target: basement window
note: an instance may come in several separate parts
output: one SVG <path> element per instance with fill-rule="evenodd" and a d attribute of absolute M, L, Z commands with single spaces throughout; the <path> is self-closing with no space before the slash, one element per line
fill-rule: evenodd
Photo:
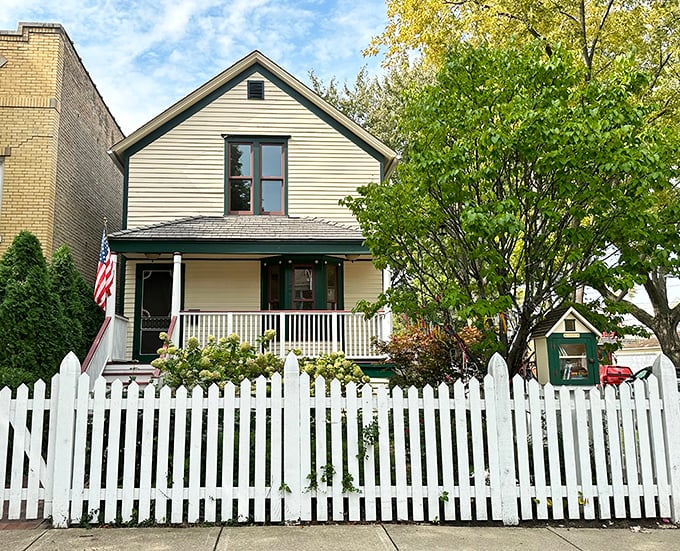
<path fill-rule="evenodd" d="M 248 80 L 247 83 L 247 99 L 264 100 L 264 81 L 260 81 Z"/>

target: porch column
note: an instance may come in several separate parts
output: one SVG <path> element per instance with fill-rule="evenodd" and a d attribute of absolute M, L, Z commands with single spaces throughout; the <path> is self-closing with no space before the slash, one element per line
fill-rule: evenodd
<path fill-rule="evenodd" d="M 173 257 L 173 272 L 172 289 L 171 312 L 171 317 L 179 316 L 181 304 L 181 262 L 182 258 L 180 253 L 176 252 Z"/>
<path fill-rule="evenodd" d="M 390 306 L 386 305 L 383 319 L 382 334 L 382 340 L 388 340 L 391 335 L 393 327 L 392 318 L 392 314 Z M 382 272 L 382 291 L 385 295 L 391 286 L 391 270 L 388 265 Z"/>

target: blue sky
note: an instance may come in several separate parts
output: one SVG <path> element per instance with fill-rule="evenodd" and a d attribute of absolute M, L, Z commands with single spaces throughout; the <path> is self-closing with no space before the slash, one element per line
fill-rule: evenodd
<path fill-rule="evenodd" d="M 124 132 L 128 134 L 251 51 L 257 49 L 302 81 L 308 83 L 308 73 L 311 69 L 326 82 L 335 75 L 340 81 L 352 82 L 362 66 L 367 65 L 373 74 L 379 71 L 380 59 L 364 58 L 361 53 L 372 37 L 382 31 L 386 23 L 386 7 L 383 0 L 23 0 L 1 0 L 0 5 L 0 30 L 16 30 L 19 22 L 49 22 L 63 25 L 104 99 Z"/>

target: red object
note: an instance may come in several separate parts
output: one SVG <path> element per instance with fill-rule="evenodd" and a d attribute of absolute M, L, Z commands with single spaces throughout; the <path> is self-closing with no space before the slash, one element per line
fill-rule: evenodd
<path fill-rule="evenodd" d="M 600 365 L 600 384 L 607 384 L 618 385 L 620 384 L 633 376 L 632 370 L 630 367 L 614 365 Z"/>
<path fill-rule="evenodd" d="M 94 292 L 94 299 L 101 309 L 105 311 L 107 297 L 111 295 L 111 288 L 114 280 L 113 271 L 113 264 L 106 234 L 106 226 L 102 234 L 102 238 Z"/>

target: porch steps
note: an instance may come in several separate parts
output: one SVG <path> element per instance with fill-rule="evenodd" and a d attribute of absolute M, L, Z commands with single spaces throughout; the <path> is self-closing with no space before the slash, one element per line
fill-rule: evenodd
<path fill-rule="evenodd" d="M 128 362 L 114 361 L 107 364 L 104 369 L 102 375 L 108 384 L 118 379 L 122 380 L 125 386 L 134 380 L 141 386 L 145 386 L 155 380 L 154 373 L 155 369 L 151 365 L 137 362 Z"/>

